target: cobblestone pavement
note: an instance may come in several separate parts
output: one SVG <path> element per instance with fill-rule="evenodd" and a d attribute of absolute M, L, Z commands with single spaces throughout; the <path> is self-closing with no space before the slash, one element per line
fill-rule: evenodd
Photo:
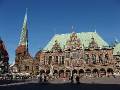
<path fill-rule="evenodd" d="M 68 80 L 56 79 L 57 80 L 53 80 L 49 81 L 49 83 L 54 84 L 58 84 L 69 83 L 72 81 Z"/>
<path fill-rule="evenodd" d="M 120 84 L 120 77 L 115 77 L 117 78 L 111 77 L 100 77 L 98 78 L 89 78 L 85 79 L 87 78 L 81 79 L 80 78 L 80 82 L 83 83 L 89 83 L 90 85 L 90 83 L 94 84 L 92 83 L 101 84 Z"/>
<path fill-rule="evenodd" d="M 84 78 L 80 79 L 80 83 L 93 84 L 119 84 L 120 86 L 120 77 L 115 77 L 117 78 L 111 77 L 101 77 L 99 78 Z M 0 86 L 10 86 L 19 85 L 32 84 L 39 83 L 39 80 L 31 80 L 33 81 L 21 82 L 17 83 L 13 83 L 1 85 Z M 48 83 L 53 84 L 67 84 L 71 82 L 70 80 L 62 79 L 55 79 L 57 80 L 52 80 L 48 81 Z"/>
<path fill-rule="evenodd" d="M 84 83 L 93 84 L 120 84 L 120 77 L 115 77 L 115 78 L 111 76 L 112 77 L 106 77 L 92 78 L 84 78 L 80 79 L 80 83 Z M 58 80 L 53 80 L 49 81 L 49 83 L 56 84 L 70 83 L 72 81 L 68 80 L 66 80 L 62 79 L 64 80 L 60 79 Z"/>
<path fill-rule="evenodd" d="M 47 84 L 33 83 L 29 83 L 24 85 L 23 84 L 19 85 L 8 86 L 4 87 L 0 87 L 0 90 L 120 90 L 120 85 L 106 84 L 68 84 L 70 83 L 64 84 L 54 84 L 56 85 L 52 84 Z"/>
<path fill-rule="evenodd" d="M 23 85 L 31 83 L 38 83 L 38 80 L 32 80 L 32 81 L 20 82 L 14 83 L 4 84 L 0 85 L 1 86 L 10 86 L 19 85 Z"/>

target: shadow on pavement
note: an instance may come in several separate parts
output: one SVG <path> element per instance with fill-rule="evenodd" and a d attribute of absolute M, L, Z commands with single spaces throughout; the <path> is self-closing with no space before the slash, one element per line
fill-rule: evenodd
<path fill-rule="evenodd" d="M 120 85 L 119 85 L 111 84 L 113 85 L 109 84 L 69 84 L 71 83 L 67 84 L 54 84 L 40 83 L 42 84 L 38 83 L 34 84 L 36 83 L 32 84 L 20 85 L 8 86 L 4 87 L 0 87 L 0 90 L 69 90 L 67 89 L 72 90 L 120 90 Z"/>

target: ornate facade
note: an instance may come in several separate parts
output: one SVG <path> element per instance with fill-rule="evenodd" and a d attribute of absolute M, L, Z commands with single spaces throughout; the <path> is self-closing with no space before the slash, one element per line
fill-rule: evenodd
<path fill-rule="evenodd" d="M 60 37 L 63 37 L 61 36 L 55 40 L 55 38 L 54 37 L 54 42 L 52 46 L 50 45 L 52 40 L 47 44 L 50 46 L 47 46 L 43 49 L 43 51 L 37 53 L 36 55 L 36 59 L 39 60 L 39 73 L 42 74 L 44 73 L 48 75 L 52 75 L 58 77 L 68 77 L 74 74 L 83 75 L 81 76 L 88 75 L 99 76 L 112 74 L 115 72 L 116 68 L 115 63 L 116 65 L 116 61 L 113 57 L 113 48 L 112 48 L 108 46 L 101 46 L 103 47 L 99 46 L 102 45 L 99 40 L 98 42 L 97 39 L 96 33 L 93 32 L 95 35 L 91 35 L 90 37 L 92 38 L 81 37 L 87 39 L 83 40 L 85 42 L 82 42 L 82 39 L 77 36 L 80 35 L 74 32 L 67 37 L 66 41 L 67 42 L 62 44 L 64 44 L 62 47 L 61 43 L 65 41 L 63 40 L 66 38 L 63 38 L 62 42 L 60 42 Z M 87 48 L 85 44 L 88 43 Z M 51 49 L 47 48 L 45 51 L 46 47 L 51 47 L 49 48 Z M 101 39 L 103 42 L 103 43 L 105 42 Z M 105 45 L 107 45 L 106 43 Z"/>
<path fill-rule="evenodd" d="M 2 40 L 0 38 L 0 75 L 3 74 L 10 72 L 9 71 L 9 61 L 8 63 L 9 59 L 8 53 Z"/>
<path fill-rule="evenodd" d="M 95 76 L 93 75 L 98 76 L 107 75 L 115 73 L 116 71 L 120 72 L 120 54 L 118 49 L 114 47 L 110 47 L 96 32 L 87 32 L 75 33 L 75 32 L 68 34 L 60 34 L 62 35 L 57 34 L 50 40 L 43 50 L 38 51 L 35 56 L 34 61 L 33 59 L 29 53 L 28 48 L 28 38 L 27 19 L 27 12 L 24 19 L 23 27 L 22 30 L 19 44 L 16 50 L 16 55 L 14 67 L 18 68 L 17 69 L 17 71 L 15 70 L 16 72 L 21 73 L 28 73 L 33 75 L 46 74 L 51 76 L 60 77 L 68 77 L 74 74 L 77 74 L 83 76 L 91 76 L 89 75 Z M 113 54 L 116 52 L 117 50 L 117 54 Z"/>

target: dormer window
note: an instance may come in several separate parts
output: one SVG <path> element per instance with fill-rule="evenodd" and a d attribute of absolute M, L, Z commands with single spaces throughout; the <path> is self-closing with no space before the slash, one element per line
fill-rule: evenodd
<path fill-rule="evenodd" d="M 54 52 L 58 51 L 59 52 L 63 50 L 61 48 L 60 45 L 57 40 L 55 40 L 55 44 L 53 45 L 52 50 Z"/>
<path fill-rule="evenodd" d="M 94 49 L 98 48 L 98 45 L 95 41 L 94 36 L 93 38 L 92 36 L 91 41 L 89 44 L 89 48 L 93 48 Z"/>

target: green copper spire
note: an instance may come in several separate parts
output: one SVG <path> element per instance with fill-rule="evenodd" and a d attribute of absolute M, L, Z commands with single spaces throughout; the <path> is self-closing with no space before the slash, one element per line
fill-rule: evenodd
<path fill-rule="evenodd" d="M 27 8 L 26 11 L 23 24 L 22 31 L 21 33 L 19 45 L 25 45 L 27 50 L 28 48 L 28 35 L 27 22 Z"/>

